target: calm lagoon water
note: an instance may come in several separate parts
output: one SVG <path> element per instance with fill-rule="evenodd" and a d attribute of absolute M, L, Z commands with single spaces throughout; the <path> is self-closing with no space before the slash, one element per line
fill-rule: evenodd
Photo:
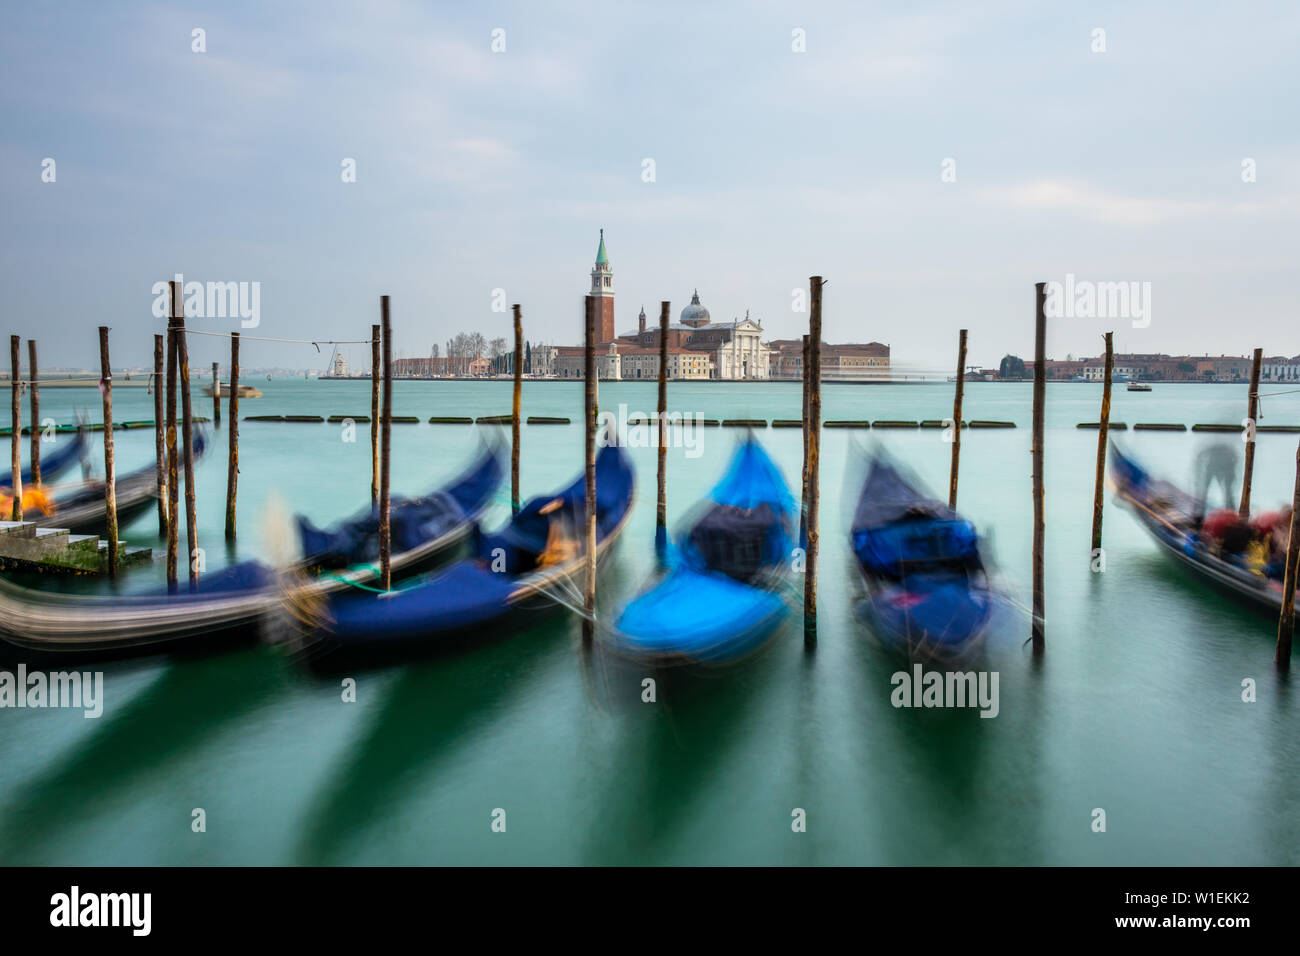
<path fill-rule="evenodd" d="M 479 647 L 403 666 L 357 672 L 358 702 L 343 703 L 338 678 L 312 675 L 278 647 L 259 645 L 198 659 L 157 658 L 105 665 L 105 714 L 95 721 L 76 711 L 0 710 L 0 864 L 630 864 L 1292 864 L 1300 863 L 1298 690 L 1272 668 L 1275 621 L 1182 577 L 1119 506 L 1106 505 L 1107 572 L 1090 573 L 1088 555 L 1096 435 L 1073 426 L 1097 418 L 1100 386 L 1062 383 L 1047 390 L 1047 655 L 1037 664 L 1027 651 L 1028 619 L 1012 610 L 999 622 L 982 666 L 1000 672 L 1000 714 L 892 708 L 890 675 L 906 665 L 884 651 L 856 618 L 846 535 L 864 443 L 878 440 L 938 490 L 945 488 L 950 448 L 935 431 L 824 432 L 820 642 L 807 654 L 796 614 L 761 655 L 728 670 L 662 679 L 657 704 L 640 703 L 640 676 L 582 651 L 575 619 L 553 615 Z M 240 560 L 275 547 L 293 510 L 322 523 L 355 512 L 369 496 L 368 426 L 345 444 L 339 426 L 241 422 Z M 969 431 L 963 442 L 960 508 L 982 528 L 1010 598 L 1030 602 L 1030 385 L 972 383 L 967 390 L 965 417 L 1016 421 L 1016 430 Z M 393 491 L 427 490 L 457 472 L 485 434 L 508 438 L 508 427 L 394 425 Z M 1113 421 L 1240 422 L 1246 386 L 1157 385 L 1151 394 L 1116 392 Z M 652 567 L 655 449 L 632 448 L 641 491 L 616 560 L 600 582 L 603 615 L 635 592 Z M 670 407 L 708 417 L 799 418 L 798 384 L 672 384 Z M 941 418 L 951 413 L 951 384 L 825 388 L 825 419 Z M 397 382 L 394 414 L 488 415 L 510 411 L 510 383 Z M 243 413 L 368 414 L 368 382 L 258 382 L 266 397 L 242 402 Z M 523 491 L 539 495 L 572 479 L 582 466 L 582 435 L 578 425 L 523 428 Z M 698 457 L 669 450 L 669 518 L 687 511 L 718 477 L 739 431 L 707 429 Z M 222 541 L 225 431 L 197 467 L 199 533 L 212 569 L 228 560 Z M 1269 508 L 1291 496 L 1297 436 L 1259 436 L 1254 501 Z M 1118 438 L 1166 476 L 1185 481 L 1205 435 L 1126 432 Z M 526 383 L 524 414 L 582 417 L 579 384 Z M 99 417 L 96 391 L 45 389 L 41 412 L 69 422 L 79 406 Z M 654 383 L 602 384 L 602 408 L 653 411 Z M 802 440 L 796 429 L 762 431 L 763 439 L 796 488 Z M 152 431 L 116 432 L 119 473 L 152 460 Z M 117 419 L 152 419 L 152 399 L 142 390 L 116 391 Z M 1300 423 L 1300 394 L 1264 399 L 1264 423 Z M 123 530 L 124 539 L 161 549 L 152 511 Z M 493 526 L 508 514 L 507 488 L 486 521 Z M 205 808 L 207 833 L 190 832 L 192 808 Z M 792 809 L 807 811 L 807 833 L 791 832 Z M 1091 832 L 1093 808 L 1106 809 L 1107 833 Z M 507 811 L 507 832 L 491 832 L 493 809 Z M 1242 679 L 1257 681 L 1257 702 L 1242 702 Z M 161 566 L 135 573 L 143 585 L 161 581 Z"/>

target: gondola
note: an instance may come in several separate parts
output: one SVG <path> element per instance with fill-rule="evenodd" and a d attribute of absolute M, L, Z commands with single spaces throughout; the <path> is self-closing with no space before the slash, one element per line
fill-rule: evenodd
<path fill-rule="evenodd" d="M 41 470 L 42 484 L 47 484 L 87 456 L 88 442 L 85 429 L 79 427 L 72 441 L 61 446 L 41 458 Z M 0 474 L 0 488 L 12 489 L 12 470 L 8 470 Z M 21 468 L 20 475 L 24 487 L 31 484 L 31 463 Z"/>
<path fill-rule="evenodd" d="M 1167 555 L 1205 580 L 1275 614 L 1282 608 L 1283 583 L 1280 578 L 1257 572 L 1218 555 L 1200 536 L 1198 524 L 1193 516 L 1200 512 L 1199 504 L 1193 496 L 1167 481 L 1156 479 L 1112 442 L 1110 448 L 1110 482 L 1119 500 L 1126 504 L 1138 521 Z"/>
<path fill-rule="evenodd" d="M 255 632 L 260 621 L 287 608 L 299 614 L 322 603 L 329 595 L 374 582 L 379 570 L 370 563 L 311 575 L 310 569 L 330 566 L 336 556 L 311 554 L 283 573 L 253 560 L 201 575 L 195 589 L 183 581 L 175 594 L 163 589 L 128 595 L 78 595 L 27 589 L 0 577 L 0 640 L 31 651 L 113 655 L 144 650 L 203 649 Z M 485 449 L 472 466 L 438 493 L 420 500 L 424 521 L 409 524 L 424 528 L 429 537 L 391 555 L 391 567 L 395 574 L 421 566 L 463 541 L 497 489 L 504 470 L 499 449 Z M 370 546 L 362 540 L 356 544 L 364 553 Z M 431 501 L 442 511 L 430 514 Z"/>
<path fill-rule="evenodd" d="M 610 641 L 615 652 L 661 666 L 677 664 L 721 664 L 736 661 L 763 645 L 789 611 L 783 592 L 792 567 L 793 534 L 798 519 L 793 499 L 780 472 L 755 438 L 749 436 L 737 446 L 724 477 L 711 491 L 702 510 L 667 551 L 667 573 L 625 607 L 613 625 Z"/>
<path fill-rule="evenodd" d="M 915 480 L 904 477 L 897 466 L 880 455 L 873 456 L 851 527 L 851 548 L 866 592 L 863 611 L 883 643 L 913 658 L 943 662 L 964 660 L 982 644 L 993 612 L 993 593 L 974 526 L 942 502 L 926 493 Z"/>
<path fill-rule="evenodd" d="M 53 508 L 48 513 L 29 516 L 39 528 L 63 528 L 75 533 L 102 534 L 106 532 L 107 514 L 103 479 L 94 479 L 73 488 L 60 487 L 53 490 Z M 124 528 L 139 515 L 152 508 L 158 495 L 157 467 L 155 462 L 115 478 L 114 486 L 117 521 L 119 528 Z M 203 430 L 194 432 L 194 457 L 196 461 L 202 457 L 206 449 L 207 441 Z"/>
<path fill-rule="evenodd" d="M 477 637 L 510 620 L 517 612 L 582 604 L 580 585 L 586 564 L 582 539 L 585 526 L 585 475 L 560 492 L 530 500 L 501 531 L 477 534 L 470 557 L 424 577 L 412 579 L 396 590 L 380 594 L 357 590 L 330 596 L 310 650 L 317 661 L 334 654 L 336 659 L 439 650 L 456 638 Z M 600 450 L 596 460 L 597 562 L 607 559 L 630 514 L 636 487 L 627 452 L 611 444 Z"/>

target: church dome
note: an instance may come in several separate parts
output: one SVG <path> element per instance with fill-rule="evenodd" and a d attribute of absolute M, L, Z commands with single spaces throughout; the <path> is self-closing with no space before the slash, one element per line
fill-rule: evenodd
<path fill-rule="evenodd" d="M 709 310 L 701 305 L 697 289 L 695 290 L 690 304 L 680 312 L 680 324 L 695 326 L 709 324 L 711 320 Z"/>

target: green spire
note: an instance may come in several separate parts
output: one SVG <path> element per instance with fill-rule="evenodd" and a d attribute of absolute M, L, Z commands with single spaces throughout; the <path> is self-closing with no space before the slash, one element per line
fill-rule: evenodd
<path fill-rule="evenodd" d="M 600 231 L 600 242 L 596 262 L 597 265 L 608 265 L 609 261 L 607 255 L 603 237 L 603 227 Z"/>

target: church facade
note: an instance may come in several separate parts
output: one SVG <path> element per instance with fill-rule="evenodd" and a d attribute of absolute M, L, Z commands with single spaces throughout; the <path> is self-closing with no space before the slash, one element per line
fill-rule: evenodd
<path fill-rule="evenodd" d="M 689 304 L 680 312 L 679 321 L 668 328 L 669 377 L 675 379 L 708 380 L 766 380 L 772 377 L 771 349 L 762 342 L 762 323 L 748 316 L 725 322 L 713 322 L 696 289 Z M 637 330 L 615 334 L 613 273 L 604 240 L 602 228 L 588 296 L 593 300 L 596 316 L 597 374 L 602 380 L 657 379 L 660 359 L 660 328 L 648 325 L 644 307 L 640 312 Z M 558 378 L 582 379 L 584 363 L 582 346 L 556 346 L 552 359 L 551 374 Z"/>

